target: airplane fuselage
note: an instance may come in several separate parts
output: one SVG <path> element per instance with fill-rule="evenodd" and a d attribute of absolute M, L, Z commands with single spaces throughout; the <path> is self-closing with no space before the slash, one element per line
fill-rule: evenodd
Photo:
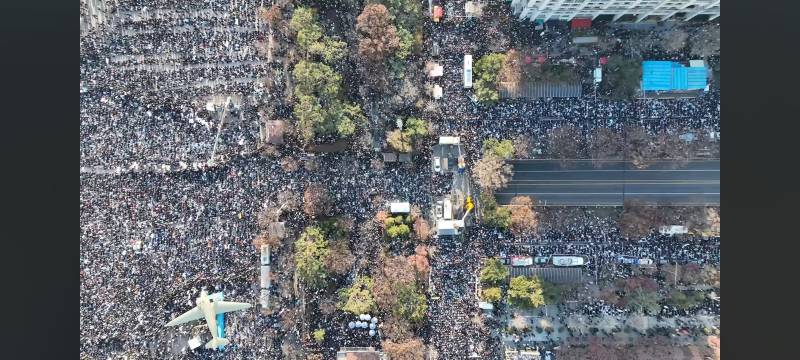
<path fill-rule="evenodd" d="M 196 302 L 198 308 L 200 309 L 204 316 L 208 327 L 213 338 L 215 339 L 219 338 L 217 331 L 216 314 L 215 304 L 211 301 L 205 292 L 202 292 L 198 298 Z"/>

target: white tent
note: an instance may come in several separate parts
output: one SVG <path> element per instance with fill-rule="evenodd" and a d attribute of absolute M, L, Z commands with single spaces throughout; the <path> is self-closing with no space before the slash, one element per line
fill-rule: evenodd
<path fill-rule="evenodd" d="M 395 214 L 405 214 L 410 212 L 410 204 L 407 202 L 394 202 L 390 203 L 390 213 Z M 363 320 L 369 320 L 369 318 L 367 318 Z"/>

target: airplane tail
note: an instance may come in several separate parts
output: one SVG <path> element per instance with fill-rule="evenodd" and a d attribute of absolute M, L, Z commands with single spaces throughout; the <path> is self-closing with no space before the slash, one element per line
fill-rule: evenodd
<path fill-rule="evenodd" d="M 210 349 L 215 349 L 221 346 L 228 345 L 230 341 L 225 338 L 221 338 L 215 337 L 210 341 L 205 344 L 205 348 Z"/>

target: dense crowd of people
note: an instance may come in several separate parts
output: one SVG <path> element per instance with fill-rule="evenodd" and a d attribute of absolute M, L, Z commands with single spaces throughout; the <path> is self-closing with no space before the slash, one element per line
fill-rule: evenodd
<path fill-rule="evenodd" d="M 265 97 L 261 79 L 269 67 L 253 46 L 263 35 L 255 11 L 262 3 L 252 0 L 190 2 L 175 0 L 108 0 L 113 12 L 107 23 L 81 37 L 81 87 L 80 94 L 81 168 L 123 169 L 117 172 L 81 171 L 81 355 L 90 358 L 108 358 L 125 354 L 135 358 L 182 357 L 198 323 L 167 329 L 163 324 L 192 307 L 199 290 L 222 291 L 233 301 L 258 303 L 258 255 L 250 241 L 258 234 L 257 215 L 284 190 L 300 196 L 308 184 L 322 184 L 331 194 L 335 214 L 347 215 L 357 222 L 370 221 L 382 205 L 373 200 L 407 201 L 427 214 L 435 198 L 450 191 L 450 177 L 431 175 L 429 149 L 421 149 L 410 166 L 395 163 L 373 166 L 381 153 L 308 154 L 289 145 L 280 154 L 304 165 L 290 170 L 280 161 L 255 154 L 259 136 L 257 107 Z M 480 226 L 469 230 L 464 237 L 443 236 L 433 239 L 430 303 L 425 340 L 436 347 L 442 359 L 464 359 L 482 342 L 491 341 L 487 332 L 474 323 L 476 275 L 481 258 L 503 254 L 590 254 L 588 273 L 623 254 L 677 262 L 719 263 L 719 238 L 687 241 L 656 235 L 634 242 L 620 240 L 616 224 L 605 218 L 587 218 L 565 231 L 547 231 L 534 247 L 523 247 L 525 241 Z M 445 114 L 431 119 L 444 135 L 460 135 L 466 142 L 470 164 L 478 158 L 483 138 L 510 138 L 522 134 L 540 138 L 555 125 L 572 124 L 587 134 L 600 126 L 619 130 L 626 124 L 639 124 L 653 131 L 679 127 L 719 131 L 719 93 L 712 92 L 693 99 L 612 101 L 594 97 L 503 101 L 489 108 L 476 105 L 463 89 L 461 62 L 468 49 L 462 40 L 468 31 L 480 31 L 480 25 L 444 26 L 430 33 L 443 47 L 445 97 L 440 102 Z M 225 352 L 203 352 L 204 357 L 244 359 L 280 358 L 280 341 L 287 332 L 279 326 L 279 313 L 265 316 L 254 309 L 228 315 L 230 345 Z M 213 167 L 190 166 L 209 161 L 217 135 L 222 107 L 229 95 L 233 100 L 218 139 L 218 153 L 229 159 Z M 377 345 L 374 339 L 344 339 L 361 335 L 343 329 L 330 337 L 343 344 Z M 287 219 L 293 229 L 303 229 L 305 219 L 297 212 Z M 170 172 L 134 171 L 154 164 L 170 166 Z M 589 304 L 582 311 L 590 316 L 600 310 Z M 346 327 L 346 321 L 330 327 Z"/>

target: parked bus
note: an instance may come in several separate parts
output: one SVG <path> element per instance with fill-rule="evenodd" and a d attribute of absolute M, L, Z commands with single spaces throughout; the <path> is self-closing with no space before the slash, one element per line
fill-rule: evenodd
<path fill-rule="evenodd" d="M 552 259 L 552 264 L 556 266 L 561 266 L 565 267 L 574 266 L 583 266 L 589 264 L 585 256 L 575 255 L 553 255 L 551 259 Z"/>
<path fill-rule="evenodd" d="M 472 55 L 465 55 L 464 58 L 464 87 L 467 88 L 472 88 L 473 84 L 472 83 Z"/>

